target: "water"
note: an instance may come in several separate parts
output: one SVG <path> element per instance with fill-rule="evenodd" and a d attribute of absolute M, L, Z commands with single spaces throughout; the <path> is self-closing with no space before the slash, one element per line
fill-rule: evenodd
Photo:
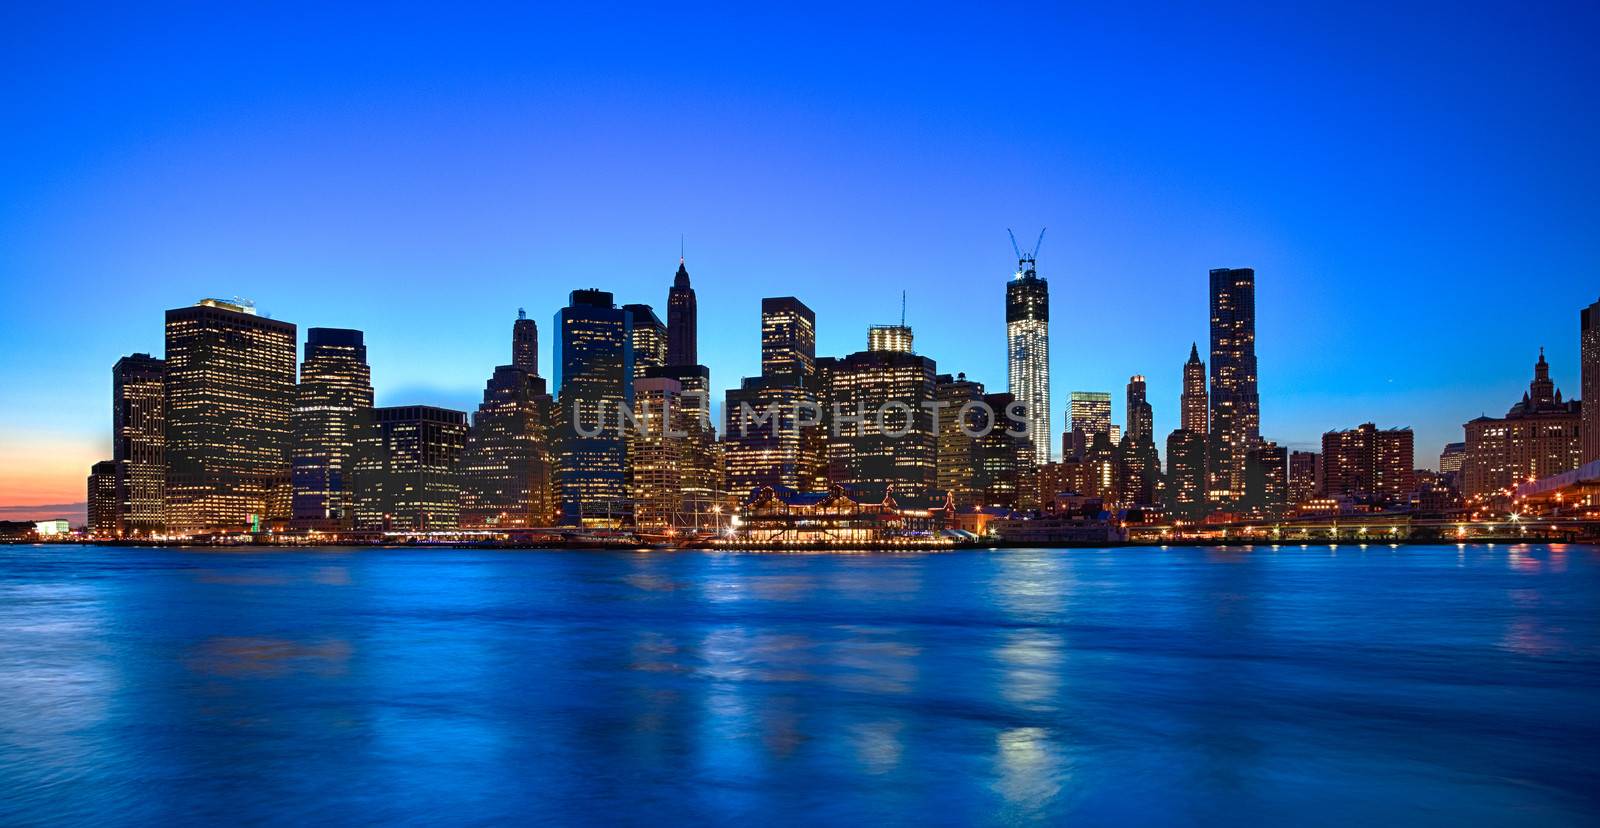
<path fill-rule="evenodd" d="M 1005 824 L 1083 820 L 1100 823 L 1595 823 L 1600 806 L 1600 551 L 1592 547 L 1284 547 L 1279 550 L 1023 550 L 915 555 L 811 555 L 440 550 L 326 550 L 270 553 L 55 547 L 0 547 L 0 824 L 369 823 L 522 823 Z"/>

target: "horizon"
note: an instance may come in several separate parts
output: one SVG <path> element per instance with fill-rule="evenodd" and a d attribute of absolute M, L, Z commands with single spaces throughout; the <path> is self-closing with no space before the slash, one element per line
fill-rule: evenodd
<path fill-rule="evenodd" d="M 1583 88 L 1600 62 L 1586 47 L 1600 12 L 1581 6 L 1520 11 L 1480 8 L 1442 23 L 1423 11 L 1266 13 L 1249 20 L 1025 9 L 909 23 L 889 9 L 860 10 L 848 30 L 765 12 L 546 16 L 510 9 L 440 20 L 398 12 L 372 21 L 345 9 L 304 21 L 290 11 L 216 21 L 202 14 L 157 19 L 115 9 L 90 22 L 50 8 L 0 13 L 16 44 L 1 61 L 11 103 L 0 137 L 0 282 L 5 291 L 0 403 L 0 513 L 82 503 L 88 465 L 109 456 L 110 368 L 120 355 L 163 352 L 161 312 L 209 296 L 253 296 L 264 314 L 308 327 L 356 328 L 366 333 L 379 405 L 426 403 L 473 411 L 489 372 L 509 358 L 510 324 L 521 306 L 540 324 L 541 374 L 549 378 L 550 320 L 571 289 L 593 286 L 662 312 L 682 239 L 701 308 L 701 361 L 711 368 L 713 400 L 759 370 L 758 299 L 793 294 L 817 311 L 819 356 L 862 350 L 868 325 L 898 318 L 902 290 L 919 352 L 997 392 L 1005 390 L 1003 290 L 1016 265 L 1006 228 L 1025 240 L 1045 226 L 1038 273 L 1052 285 L 1051 442 L 1058 443 L 1071 391 L 1109 391 L 1121 425 L 1127 377 L 1144 374 L 1159 436 L 1176 426 L 1182 360 L 1207 333 L 1206 274 L 1211 267 L 1255 268 L 1263 435 L 1293 450 L 1317 446 L 1322 432 L 1368 423 L 1416 430 L 1418 467 L 1430 467 L 1471 417 L 1500 414 L 1523 395 L 1541 345 L 1565 396 L 1578 397 L 1578 309 L 1594 301 L 1599 122 Z M 1007 68 L 1021 21 L 1043 49 L 1022 77 Z"/>

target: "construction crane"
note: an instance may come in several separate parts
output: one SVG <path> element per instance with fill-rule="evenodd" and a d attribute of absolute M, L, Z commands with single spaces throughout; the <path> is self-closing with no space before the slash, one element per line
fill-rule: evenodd
<path fill-rule="evenodd" d="M 1019 264 L 1023 262 L 1034 263 L 1039 249 L 1042 244 L 1042 239 L 1046 229 L 1042 227 L 1032 253 L 1026 255 L 1022 254 L 1015 238 L 1014 232 L 1008 228 L 1008 233 L 1015 252 L 1019 260 Z"/>

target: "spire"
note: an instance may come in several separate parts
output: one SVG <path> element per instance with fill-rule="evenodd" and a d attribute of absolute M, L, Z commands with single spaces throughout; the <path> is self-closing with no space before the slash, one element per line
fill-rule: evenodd
<path fill-rule="evenodd" d="M 1199 362 L 1198 351 L 1196 342 L 1191 342 L 1191 353 L 1189 359 L 1192 362 Z"/>
<path fill-rule="evenodd" d="M 519 306 L 518 313 L 518 320 L 524 320 L 527 318 L 525 309 L 520 307 Z"/>

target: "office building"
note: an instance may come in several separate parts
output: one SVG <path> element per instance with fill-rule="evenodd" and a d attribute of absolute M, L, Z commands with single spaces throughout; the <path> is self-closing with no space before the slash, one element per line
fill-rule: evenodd
<path fill-rule="evenodd" d="M 1049 462 L 1051 451 L 1049 320 L 1049 293 L 1047 281 L 1037 275 L 1035 253 L 1024 256 L 1019 252 L 1018 269 L 1006 288 L 1008 391 L 1027 408 L 1030 438 L 1038 465 Z"/>
<path fill-rule="evenodd" d="M 727 489 L 736 498 L 746 500 L 763 486 L 815 492 L 823 458 L 816 456 L 817 447 L 827 445 L 815 439 L 813 432 L 820 431 L 822 416 L 819 389 L 814 378 L 800 374 L 773 374 L 742 379 L 740 388 L 727 390 L 724 403 L 723 449 Z"/>
<path fill-rule="evenodd" d="M 643 377 L 648 369 L 662 367 L 668 364 L 668 336 L 667 327 L 647 304 L 627 304 L 622 308 L 632 316 L 632 343 L 634 358 L 633 378 Z"/>
<path fill-rule="evenodd" d="M 352 466 L 352 487 L 354 494 L 354 529 L 372 531 L 428 531 L 451 530 L 459 527 L 460 498 L 459 459 L 467 436 L 466 413 L 427 405 L 368 408 L 360 420 Z"/>
<path fill-rule="evenodd" d="M 1073 391 L 1070 396 L 1068 435 L 1071 439 L 1064 442 L 1064 455 L 1075 457 L 1082 457 L 1093 440 L 1094 435 L 1103 433 L 1110 437 L 1112 428 L 1111 417 L 1111 394 L 1106 392 Z"/>
<path fill-rule="evenodd" d="M 1266 518 L 1280 517 L 1286 510 L 1288 498 L 1288 456 L 1286 448 L 1269 441 L 1260 441 L 1247 452 L 1245 497 L 1241 502 L 1242 510 L 1253 517 Z"/>
<path fill-rule="evenodd" d="M 543 379 L 516 364 L 498 366 L 488 381 L 466 437 L 458 467 L 460 491 L 460 525 L 465 528 L 522 528 L 554 525 L 556 514 L 550 440 L 550 419 L 555 409 Z"/>
<path fill-rule="evenodd" d="M 827 449 L 830 480 L 849 487 L 859 502 L 876 502 L 891 494 L 898 503 L 925 503 L 936 485 L 936 439 L 931 410 L 937 373 L 934 360 L 899 349 L 897 340 L 879 341 L 883 349 L 862 351 L 842 358 L 819 358 L 817 371 L 824 378 L 825 416 L 830 428 Z"/>
<path fill-rule="evenodd" d="M 1198 358 L 1197 345 L 1192 342 L 1190 355 L 1183 368 L 1183 377 L 1180 404 L 1181 413 L 1180 428 L 1198 434 L 1205 435 L 1208 431 L 1208 396 L 1206 384 L 1206 365 Z"/>
<path fill-rule="evenodd" d="M 1207 510 L 1206 484 L 1207 476 L 1206 454 L 1207 444 L 1206 435 L 1185 429 L 1176 429 L 1168 435 L 1166 448 L 1167 458 L 1166 501 L 1169 513 L 1174 519 L 1193 522 L 1205 517 Z"/>
<path fill-rule="evenodd" d="M 1257 366 L 1255 346 L 1255 275 L 1252 268 L 1210 270 L 1210 372 L 1209 493 L 1211 500 L 1225 506 L 1233 504 L 1244 494 L 1247 453 L 1259 440 L 1260 423 Z"/>
<path fill-rule="evenodd" d="M 289 517 L 291 426 L 296 386 L 296 326 L 260 316 L 249 305 L 206 299 L 192 306 L 166 312 L 166 520 L 168 532 L 260 530 L 263 520 Z"/>
<path fill-rule="evenodd" d="M 87 483 L 87 526 L 90 536 L 98 538 L 114 538 L 119 535 L 117 485 L 117 463 L 111 459 L 93 464 Z"/>
<path fill-rule="evenodd" d="M 983 384 L 968 379 L 964 373 L 954 375 L 939 375 L 936 379 L 935 395 L 938 417 L 936 488 L 948 493 L 957 508 L 964 509 L 980 505 L 983 497 L 976 478 L 978 467 L 978 438 L 970 435 L 978 433 L 984 420 L 978 405 L 983 402 L 985 392 Z"/>
<path fill-rule="evenodd" d="M 971 410 L 977 416 L 976 431 L 982 435 L 975 440 L 975 472 L 973 480 L 981 507 L 1015 509 L 1020 507 L 1021 480 L 1025 473 L 1035 465 L 1031 439 L 1009 433 L 1015 424 L 1004 413 L 1014 409 L 1015 399 L 1010 393 L 993 393 L 982 396 L 984 407 Z M 941 416 L 949 416 L 958 412 L 941 412 Z"/>
<path fill-rule="evenodd" d="M 119 359 L 113 368 L 113 460 L 115 464 L 115 517 L 111 537 L 147 537 L 162 531 L 165 521 L 166 438 L 165 395 L 166 362 L 146 354 L 135 354 Z"/>
<path fill-rule="evenodd" d="M 697 346 L 697 300 L 682 256 L 668 299 L 668 344 L 667 365 L 698 365 Z"/>
<path fill-rule="evenodd" d="M 615 526 L 626 522 L 626 438 L 620 422 L 620 409 L 632 407 L 633 369 L 631 314 L 613 304 L 612 293 L 593 289 L 572 291 L 569 304 L 555 317 L 555 384 L 559 406 L 554 429 L 558 503 L 563 523 Z M 686 306 L 691 328 L 693 316 L 692 290 Z M 680 266 L 680 277 L 687 291 L 687 277 Z"/>
<path fill-rule="evenodd" d="M 761 299 L 761 319 L 762 375 L 813 375 L 815 368 L 815 350 L 816 334 L 815 315 L 811 309 L 795 297 L 771 297 Z"/>
<path fill-rule="evenodd" d="M 309 328 L 291 422 L 294 438 L 291 469 L 293 486 L 292 515 L 295 527 L 333 530 L 350 527 L 348 480 L 357 426 L 363 414 L 373 405 L 373 392 L 362 331 L 327 328 Z"/>
<path fill-rule="evenodd" d="M 529 318 L 524 310 L 519 307 L 517 319 L 513 326 L 513 344 L 512 365 L 523 370 L 529 375 L 538 376 L 538 332 L 535 320 Z"/>
<path fill-rule="evenodd" d="M 1469 501 L 1505 494 L 1516 485 L 1547 477 L 1577 468 L 1582 460 L 1582 425 L 1585 407 L 1579 400 L 1565 400 L 1550 378 L 1548 365 L 1541 349 L 1529 389 L 1500 419 L 1482 416 L 1464 424 L 1466 449 L 1461 475 L 1461 494 Z"/>
<path fill-rule="evenodd" d="M 634 407 L 639 417 L 637 427 L 629 427 L 629 492 L 635 524 L 645 529 L 695 525 L 686 506 L 681 470 L 688 458 L 691 418 L 695 415 L 682 404 L 682 386 L 677 380 L 664 377 L 641 377 L 634 381 Z"/>

